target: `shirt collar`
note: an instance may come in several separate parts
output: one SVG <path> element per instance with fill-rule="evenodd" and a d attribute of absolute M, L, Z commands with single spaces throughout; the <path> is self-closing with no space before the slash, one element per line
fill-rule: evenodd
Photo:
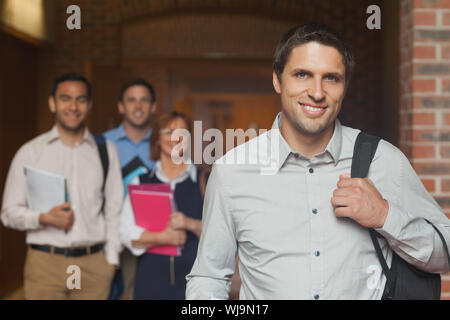
<path fill-rule="evenodd" d="M 123 123 L 117 128 L 116 133 L 116 135 L 115 140 L 119 140 L 122 139 L 127 138 L 127 136 L 124 128 L 124 124 Z"/>
<path fill-rule="evenodd" d="M 295 153 L 291 148 L 287 142 L 282 135 L 280 129 L 281 128 L 282 114 L 283 113 L 279 112 L 276 117 L 274 122 L 272 126 L 271 133 L 269 137 L 270 141 L 278 142 L 278 152 L 275 151 L 274 154 L 271 154 L 271 162 L 276 164 L 278 170 L 281 168 L 291 153 Z M 324 151 L 329 153 L 333 159 L 335 166 L 339 161 L 341 156 L 342 146 L 342 139 L 343 141 L 342 132 L 342 126 L 339 120 L 335 119 L 335 125 L 333 135 Z M 275 144 L 271 143 L 271 148 L 273 148 Z M 278 158 L 273 158 L 273 156 L 278 156 Z"/>
<path fill-rule="evenodd" d="M 277 115 L 271 129 L 269 137 L 270 153 L 270 160 L 271 166 L 275 165 L 277 170 L 281 168 L 292 151 L 290 147 L 282 135 L 280 131 L 281 125 L 281 112 L 277 114 Z"/>
<path fill-rule="evenodd" d="M 189 163 L 186 170 L 181 175 L 174 179 L 175 180 L 179 179 L 181 177 L 186 174 L 187 174 L 190 179 L 195 183 L 197 182 L 197 170 L 195 165 L 191 163 Z M 155 165 L 152 171 L 151 175 L 155 174 L 159 177 L 163 178 L 164 182 L 168 182 L 169 180 L 166 175 L 162 169 L 161 162 L 162 161 L 158 160 Z"/>
<path fill-rule="evenodd" d="M 115 140 L 128 139 L 129 139 L 124 128 L 124 124 L 123 123 L 118 127 L 117 127 Z M 152 131 L 151 128 L 149 128 L 146 135 L 142 140 L 148 140 L 150 139 L 151 131 Z"/>
<path fill-rule="evenodd" d="M 334 125 L 334 130 L 333 135 L 328 144 L 325 150 L 330 154 L 334 161 L 334 163 L 336 166 L 341 158 L 342 150 L 343 133 L 342 126 L 339 120 L 336 118 Z"/>
<path fill-rule="evenodd" d="M 55 124 L 52 129 L 48 132 L 47 143 L 48 144 L 61 139 L 59 132 Z M 94 138 L 87 127 L 85 127 L 85 128 L 82 140 L 79 144 L 86 142 L 95 147 L 96 143 Z"/>

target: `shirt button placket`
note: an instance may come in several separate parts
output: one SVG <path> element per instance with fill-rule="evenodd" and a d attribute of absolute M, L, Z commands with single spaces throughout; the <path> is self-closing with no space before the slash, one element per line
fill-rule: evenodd
<path fill-rule="evenodd" d="M 317 301 L 320 297 L 321 291 L 323 288 L 323 261 L 321 258 L 321 252 L 319 251 L 321 243 L 321 239 L 323 235 L 323 231 L 320 226 L 321 226 L 318 206 L 320 202 L 319 192 L 320 188 L 316 175 L 317 173 L 315 168 L 307 168 L 307 177 L 309 200 L 309 204 L 311 209 L 312 217 L 310 221 L 311 225 L 311 241 L 310 245 L 312 258 L 311 263 L 312 280 L 311 284 L 312 296 Z"/>

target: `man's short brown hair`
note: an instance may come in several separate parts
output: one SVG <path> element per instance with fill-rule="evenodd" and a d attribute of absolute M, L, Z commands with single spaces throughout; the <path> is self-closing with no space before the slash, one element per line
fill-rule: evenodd
<path fill-rule="evenodd" d="M 281 84 L 281 76 L 290 55 L 293 49 L 301 45 L 311 42 L 317 42 L 321 44 L 333 47 L 341 53 L 343 59 L 343 63 L 345 67 L 345 78 L 346 88 L 348 86 L 355 63 L 354 57 L 348 44 L 345 42 L 340 34 L 326 25 L 314 23 L 308 23 L 293 27 L 283 36 L 276 49 L 274 56 L 273 69 L 276 73 Z"/>

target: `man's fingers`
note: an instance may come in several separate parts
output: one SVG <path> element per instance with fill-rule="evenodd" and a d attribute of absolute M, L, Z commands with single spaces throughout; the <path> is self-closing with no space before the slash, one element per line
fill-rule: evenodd
<path fill-rule="evenodd" d="M 343 188 L 339 188 L 335 189 L 333 193 L 333 197 L 338 197 L 336 196 L 345 197 L 353 196 L 355 195 L 357 191 L 356 192 L 355 188 L 349 187 L 345 187 Z"/>
<path fill-rule="evenodd" d="M 331 204 L 332 202 L 333 207 L 350 206 L 354 203 L 354 200 L 349 197 L 335 196 L 334 195 L 331 199 Z"/>
<path fill-rule="evenodd" d="M 341 174 L 339 177 L 340 181 L 342 179 L 351 179 L 351 174 L 347 173 L 348 174 Z"/>
<path fill-rule="evenodd" d="M 347 206 L 342 206 L 344 207 L 336 207 L 334 210 L 336 216 L 339 217 L 351 217 L 352 215 L 352 208 Z"/>
<path fill-rule="evenodd" d="M 342 188 L 347 187 L 351 187 L 355 185 L 355 183 L 354 179 L 350 178 L 349 179 L 345 178 L 344 179 L 340 179 L 337 183 L 337 187 Z"/>
<path fill-rule="evenodd" d="M 337 184 L 337 185 L 339 188 L 348 187 L 364 187 L 366 183 L 366 179 L 360 178 L 348 178 L 350 179 L 343 178 L 345 179 L 340 179 Z"/>
<path fill-rule="evenodd" d="M 65 203 L 59 206 L 60 209 L 65 209 L 70 208 L 70 203 L 68 202 Z"/>
<path fill-rule="evenodd" d="M 74 215 L 74 214 L 73 210 L 67 210 L 69 211 L 64 211 L 64 213 L 68 218 L 73 219 Z"/>

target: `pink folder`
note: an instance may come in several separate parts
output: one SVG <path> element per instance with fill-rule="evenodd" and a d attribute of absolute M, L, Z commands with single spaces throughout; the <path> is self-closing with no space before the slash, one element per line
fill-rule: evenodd
<path fill-rule="evenodd" d="M 176 207 L 174 199 L 173 193 L 170 189 L 170 185 L 168 185 L 170 191 L 167 191 L 167 187 L 162 184 L 147 184 L 143 185 L 129 185 L 128 189 L 136 223 L 138 226 L 142 227 L 151 232 L 158 232 L 163 231 L 166 227 L 173 211 L 176 211 Z M 181 247 L 171 245 L 155 246 L 148 249 L 147 252 L 157 254 L 175 256 L 179 256 L 181 252 Z"/>
<path fill-rule="evenodd" d="M 147 183 L 145 184 L 131 185 L 127 185 L 128 191 L 129 192 L 132 190 L 137 190 L 152 191 L 163 192 L 172 193 L 172 192 L 170 185 L 171 184 L 150 183 Z"/>

